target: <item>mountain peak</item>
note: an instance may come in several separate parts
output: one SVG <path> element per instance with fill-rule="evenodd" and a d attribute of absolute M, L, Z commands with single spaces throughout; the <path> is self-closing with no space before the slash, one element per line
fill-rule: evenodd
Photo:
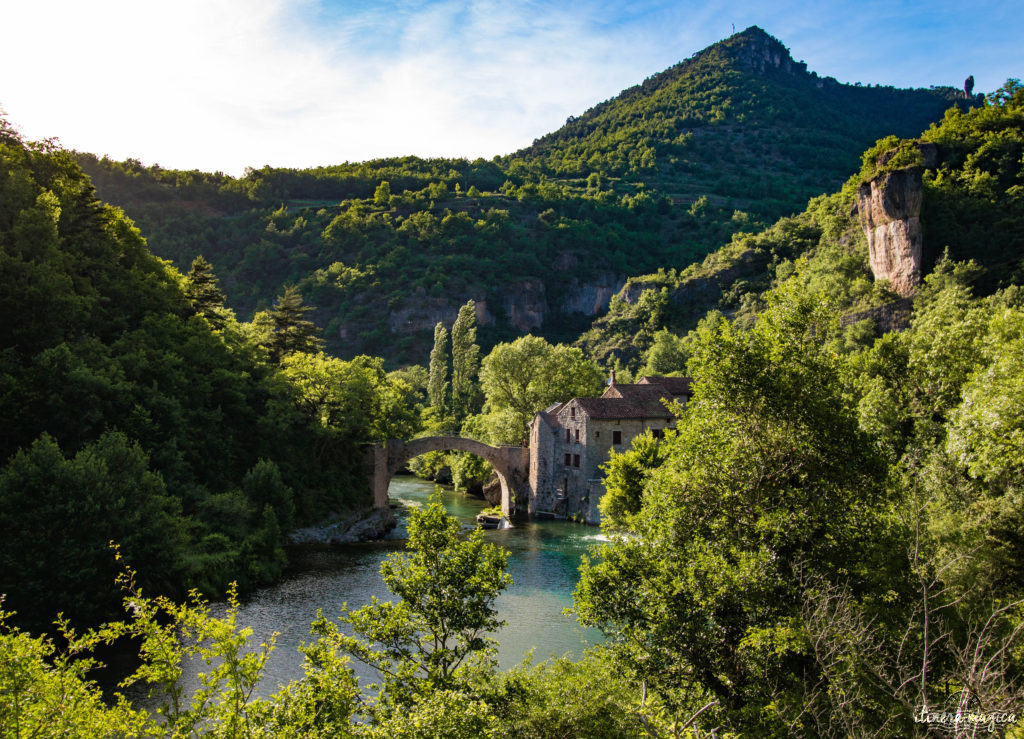
<path fill-rule="evenodd" d="M 715 51 L 733 60 L 740 66 L 762 74 L 772 69 L 780 69 L 787 72 L 806 71 L 806 64 L 794 62 L 787 47 L 760 27 L 754 25 L 719 42 L 706 49 L 702 53 Z"/>

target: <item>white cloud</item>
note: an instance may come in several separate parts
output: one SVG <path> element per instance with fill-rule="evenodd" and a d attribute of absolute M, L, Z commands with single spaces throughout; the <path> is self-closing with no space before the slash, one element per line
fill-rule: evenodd
<path fill-rule="evenodd" d="M 396 154 L 490 156 L 511 151 L 632 81 L 632 71 L 612 57 L 612 40 L 591 33 L 586 18 L 532 4 L 509 5 L 495 2 L 441 3 L 418 9 L 397 5 L 392 14 L 335 12 L 328 27 L 316 27 L 311 20 L 324 16 L 317 4 L 275 0 L 191 0 L 162 4 L 138 1 L 19 3 L 5 23 L 8 29 L 30 29 L 25 34 L 9 34 L 0 47 L 0 65 L 19 72 L 5 79 L 0 98 L 11 120 L 30 137 L 58 136 L 65 146 L 180 168 L 221 169 L 238 174 L 245 166 L 307 166 Z M 383 33 L 377 44 L 366 39 Z"/>

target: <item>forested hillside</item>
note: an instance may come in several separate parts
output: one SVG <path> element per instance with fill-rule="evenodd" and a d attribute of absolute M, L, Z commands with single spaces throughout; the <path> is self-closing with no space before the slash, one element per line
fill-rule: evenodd
<path fill-rule="evenodd" d="M 838 186 L 854 168 L 868 143 L 888 134 L 911 135 L 938 118 L 949 105 L 965 102 L 964 92 L 951 88 L 904 90 L 881 86 L 844 84 L 808 71 L 804 63 L 793 60 L 786 46 L 754 25 L 569 120 L 564 127 L 537 140 L 532 146 L 502 160 L 515 173 L 526 171 L 558 178 L 621 178 L 641 183 L 687 205 L 706 195 L 714 206 L 727 203 L 760 219 L 773 221 L 794 211 L 794 205 Z"/>
<path fill-rule="evenodd" d="M 803 213 L 781 219 L 763 232 L 734 234 L 730 242 L 697 264 L 632 278 L 579 342 L 590 355 L 606 363 L 618 361 L 635 370 L 646 365 L 649 372 L 682 371 L 686 354 L 684 337 L 711 311 L 749 322 L 764 305 L 763 293 L 798 271 L 812 288 L 824 291 L 848 317 L 864 319 L 849 330 L 868 340 L 878 327 L 867 318 L 869 309 L 891 304 L 897 297 L 886 283 L 872 279 L 866 237 L 858 215 L 858 188 L 882 171 L 916 166 L 922 169 L 920 219 L 922 234 L 922 269 L 926 274 L 944 254 L 954 261 L 973 261 L 975 287 L 983 294 L 1024 281 L 1024 202 L 1021 198 L 1021 156 L 1024 151 L 1019 80 L 1011 80 L 990 95 L 986 105 L 964 112 L 955 108 L 913 140 L 886 136 L 863 154 L 860 166 L 836 193 L 812 199 Z M 924 162 L 922 147 L 934 147 L 934 161 Z"/>
<path fill-rule="evenodd" d="M 282 300 L 263 326 L 240 324 L 226 307 L 209 265 L 197 260 L 186 276 L 151 254 L 140 234 L 119 209 L 102 204 L 71 154 L 45 144 L 24 143 L 0 118 L 0 448 L 0 591 L 20 622 L 45 631 L 60 610 L 77 625 L 94 624 L 119 608 L 121 595 L 114 583 L 125 562 L 139 571 L 139 584 L 148 592 L 183 596 L 189 587 L 219 594 L 234 579 L 245 589 L 278 578 L 286 561 L 281 545 L 294 525 L 371 504 L 358 445 L 365 440 L 414 431 L 416 409 L 407 384 L 387 378 L 381 360 L 363 357 L 347 362 L 317 354 L 316 327 L 302 319 L 301 307 Z M 118 564 L 109 542 L 117 541 L 124 561 Z"/>
<path fill-rule="evenodd" d="M 776 39 L 753 27 L 706 50 L 585 113 L 523 151 L 491 161 L 391 159 L 302 170 L 252 169 L 239 179 L 219 174 L 169 171 L 131 161 L 116 163 L 83 154 L 77 156 L 104 200 L 122 206 L 146 236 L 153 251 L 183 269 L 200 253 L 222 278 L 229 304 L 245 318 L 270 304 L 285 283 L 297 285 L 312 305 L 329 350 L 341 356 L 380 352 L 392 363 L 424 363 L 436 322 L 451 322 L 468 297 L 477 300 L 483 346 L 530 331 L 561 341 L 578 335 L 628 278 L 665 266 L 682 268 L 699 260 L 738 231 L 755 231 L 780 216 L 803 209 L 808 197 L 837 187 L 855 166 L 858 154 L 881 135 L 914 136 L 951 105 L 970 103 L 955 89 L 905 90 L 842 84 L 807 72 Z"/>

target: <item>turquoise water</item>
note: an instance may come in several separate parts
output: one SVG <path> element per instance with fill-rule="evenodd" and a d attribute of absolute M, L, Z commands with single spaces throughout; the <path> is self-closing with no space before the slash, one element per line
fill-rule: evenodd
<path fill-rule="evenodd" d="M 296 647 L 303 641 L 309 641 L 309 626 L 320 608 L 327 617 L 335 617 L 344 601 L 351 609 L 368 603 L 372 596 L 389 600 L 390 594 L 379 577 L 379 564 L 391 552 L 403 551 L 408 508 L 424 506 L 435 486 L 413 477 L 400 476 L 393 479 L 389 491 L 392 501 L 400 503 L 398 526 L 385 541 L 340 546 L 328 551 L 293 554 L 289 576 L 281 583 L 255 592 L 241 605 L 237 624 L 251 627 L 256 644 L 278 631 L 279 635 L 259 691 L 263 696 L 274 692 L 278 685 L 302 677 L 302 658 Z M 534 649 L 534 662 L 566 654 L 577 656 L 589 645 L 603 641 L 599 630 L 580 628 L 573 618 L 564 616 L 562 611 L 571 605 L 580 558 L 601 536 L 598 529 L 575 524 L 547 521 L 485 532 L 487 539 L 508 549 L 513 585 L 497 600 L 497 609 L 507 625 L 498 632 L 500 668 L 508 668 L 520 662 L 529 650 Z M 482 501 L 444 489 L 442 494 L 446 509 L 468 527 L 475 524 L 475 515 L 487 505 Z M 355 663 L 356 671 L 364 681 L 375 679 L 370 669 Z M 222 604 L 211 609 L 216 613 L 224 613 Z"/>

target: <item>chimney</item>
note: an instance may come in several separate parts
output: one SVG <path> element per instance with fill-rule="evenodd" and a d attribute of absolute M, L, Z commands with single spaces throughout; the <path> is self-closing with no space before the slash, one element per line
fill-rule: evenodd
<path fill-rule="evenodd" d="M 615 384 L 615 369 L 611 369 L 610 374 L 610 378 L 609 385 L 611 386 Z"/>

